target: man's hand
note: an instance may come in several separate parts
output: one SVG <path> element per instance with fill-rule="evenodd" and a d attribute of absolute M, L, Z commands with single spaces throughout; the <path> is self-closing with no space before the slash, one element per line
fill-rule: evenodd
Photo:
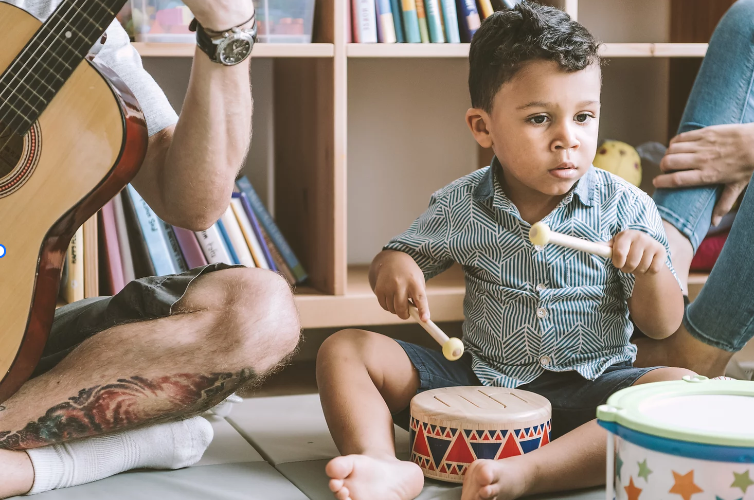
<path fill-rule="evenodd" d="M 726 185 L 723 193 L 714 210 L 712 224 L 717 225 L 722 217 L 729 212 L 738 197 L 748 183 L 754 171 L 754 124 L 732 124 L 728 125 L 717 125 L 682 133 L 671 140 L 668 150 L 660 165 L 661 169 L 666 173 L 655 178 L 654 185 L 658 188 L 673 188 L 720 184 Z"/>
<path fill-rule="evenodd" d="M 657 274 L 665 267 L 666 253 L 664 246 L 659 242 L 645 233 L 635 230 L 626 230 L 616 235 L 611 242 L 613 253 L 612 261 L 614 266 L 623 272 L 637 275 L 652 274 Z"/>
<path fill-rule="evenodd" d="M 185 5 L 190 9 L 198 21 L 206 30 L 216 32 L 221 32 L 248 22 L 254 13 L 254 6 L 252 0 L 184 0 Z"/>
<path fill-rule="evenodd" d="M 418 310 L 422 321 L 428 321 L 430 317 L 428 304 L 426 296 L 424 275 L 412 257 L 405 253 L 396 251 L 383 251 L 374 259 L 370 272 L 370 280 L 373 284 L 373 289 L 382 308 L 396 315 L 405 320 L 410 317 L 408 307 L 410 298 Z"/>

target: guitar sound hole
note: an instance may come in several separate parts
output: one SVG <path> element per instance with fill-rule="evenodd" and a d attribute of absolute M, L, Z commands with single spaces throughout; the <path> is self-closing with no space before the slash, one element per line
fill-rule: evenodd
<path fill-rule="evenodd" d="M 9 175 L 20 163 L 24 155 L 24 138 L 14 133 L 7 127 L 0 123 L 0 182 Z"/>

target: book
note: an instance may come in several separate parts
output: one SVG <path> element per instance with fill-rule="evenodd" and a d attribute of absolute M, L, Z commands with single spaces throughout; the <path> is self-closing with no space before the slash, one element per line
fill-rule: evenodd
<path fill-rule="evenodd" d="M 229 265 L 233 265 L 230 255 L 221 235 L 217 224 L 215 224 L 204 231 L 200 231 L 195 233 L 198 241 L 209 264 L 220 263 L 224 263 Z"/>
<path fill-rule="evenodd" d="M 122 192 L 121 196 L 129 241 L 131 245 L 131 252 L 133 259 L 134 272 L 137 279 L 149 276 L 154 276 L 156 273 L 150 257 L 146 242 L 142 234 L 133 200 L 129 195 L 127 188 Z"/>
<path fill-rule="evenodd" d="M 157 276 L 164 276 L 177 273 L 171 259 L 166 236 L 162 223 L 154 213 L 146 202 L 130 183 L 127 187 L 127 191 L 135 209 L 141 232 L 147 247 L 155 272 Z"/>
<path fill-rule="evenodd" d="M 354 25 L 353 38 L 356 43 L 377 43 L 376 12 L 374 0 L 352 0 Z"/>
<path fill-rule="evenodd" d="M 80 227 L 76 232 L 70 242 L 66 256 L 66 262 L 67 270 L 64 274 L 65 281 L 61 283 L 60 294 L 64 301 L 70 304 L 84 299 L 84 268 L 83 259 L 84 255 L 83 234 L 83 227 Z"/>
<path fill-rule="evenodd" d="M 104 261 L 103 264 L 107 272 L 107 276 L 111 287 L 110 294 L 115 295 L 125 287 L 125 281 L 123 271 L 123 267 L 118 239 L 117 229 L 114 210 L 114 200 L 110 200 L 101 210 L 101 230 L 103 247 L 104 251 L 102 255 Z"/>
<path fill-rule="evenodd" d="M 460 28 L 461 40 L 466 43 L 470 42 L 474 34 L 479 28 L 481 23 L 478 11 L 474 0 L 457 0 L 458 14 Z"/>
<path fill-rule="evenodd" d="M 188 265 L 183 255 L 172 226 L 158 218 L 162 224 L 166 237 L 170 254 L 170 256 L 177 273 L 182 273 L 188 271 L 189 269 Z"/>
<path fill-rule="evenodd" d="M 416 4 L 415 0 L 401 0 L 403 22 L 405 33 L 406 42 L 411 43 L 420 43 L 421 39 Z"/>
<path fill-rule="evenodd" d="M 173 226 L 173 230 L 184 257 L 189 268 L 192 269 L 199 267 L 206 266 L 208 262 L 205 256 L 194 232 L 179 227 Z"/>
<path fill-rule="evenodd" d="M 239 263 L 247 267 L 252 268 L 256 266 L 248 245 L 245 239 L 237 217 L 231 203 L 222 216 L 221 219 L 231 244 L 235 251 Z"/>
<path fill-rule="evenodd" d="M 123 205 L 123 194 L 121 191 L 113 200 L 113 207 L 116 225 L 117 235 L 121 258 L 123 277 L 126 284 L 136 279 L 132 254 Z"/>
<path fill-rule="evenodd" d="M 231 202 L 231 206 L 236 216 L 243 235 L 246 241 L 254 260 L 258 267 L 265 269 L 271 269 L 269 262 L 267 259 L 260 240 L 256 232 L 250 219 L 248 210 L 244 206 L 241 198 L 235 196 L 235 192 Z"/>
<path fill-rule="evenodd" d="M 442 20 L 439 0 L 424 0 L 426 10 L 426 14 L 429 31 L 429 38 L 432 43 L 445 43 L 445 38 Z"/>
<path fill-rule="evenodd" d="M 241 263 L 240 262 L 233 246 L 229 238 L 224 224 L 221 220 L 217 220 L 216 224 L 226 249 L 230 256 L 233 265 L 237 265 Z"/>
<path fill-rule="evenodd" d="M 244 176 L 237 181 L 237 185 L 240 189 L 247 197 L 251 208 L 258 220 L 261 226 L 267 233 L 271 241 L 280 253 L 296 279 L 297 284 L 301 283 L 306 280 L 308 276 L 305 270 L 290 247 L 264 205 L 259 198 L 248 178 Z"/>
<path fill-rule="evenodd" d="M 401 0 L 390 0 L 396 39 L 396 43 L 405 43 L 406 40 L 404 35 L 402 18 L 403 16 L 401 5 Z"/>
<path fill-rule="evenodd" d="M 425 7 L 424 0 L 415 0 L 419 27 L 420 38 L 422 43 L 428 43 L 430 42 L 428 29 L 428 25 L 426 17 L 426 11 Z"/>
<path fill-rule="evenodd" d="M 460 43 L 460 36 L 458 24 L 458 18 L 456 9 L 455 0 L 440 0 L 443 14 L 443 18 L 445 29 L 446 38 L 448 43 Z"/>
<path fill-rule="evenodd" d="M 353 20 L 351 12 L 351 2 L 347 0 L 346 3 L 346 20 L 347 28 L 346 39 L 346 43 L 352 43 L 353 39 L 352 31 Z"/>
<path fill-rule="evenodd" d="M 490 0 L 477 0 L 478 4 L 478 11 L 481 15 L 480 18 L 485 19 L 491 15 L 494 11 Z"/>
<path fill-rule="evenodd" d="M 376 17 L 378 40 L 381 43 L 396 43 L 396 35 L 391 4 L 389 0 L 376 0 Z"/>
<path fill-rule="evenodd" d="M 246 214 L 251 224 L 252 229 L 257 240 L 260 244 L 264 258 L 269 267 L 270 270 L 277 272 L 277 268 L 273 261 L 269 250 L 262 235 L 260 223 L 250 203 L 248 196 L 244 193 L 237 193 L 232 196 L 235 198 L 239 198 Z"/>
<path fill-rule="evenodd" d="M 288 266 L 280 253 L 270 239 L 263 226 L 261 230 L 264 242 L 270 250 L 271 258 L 278 270 L 292 286 L 296 284 L 296 279 L 291 270 Z"/>
<path fill-rule="evenodd" d="M 99 285 L 98 236 L 98 229 L 97 214 L 85 222 L 83 226 L 83 256 L 82 261 L 84 268 L 84 298 L 90 298 L 99 296 Z"/>

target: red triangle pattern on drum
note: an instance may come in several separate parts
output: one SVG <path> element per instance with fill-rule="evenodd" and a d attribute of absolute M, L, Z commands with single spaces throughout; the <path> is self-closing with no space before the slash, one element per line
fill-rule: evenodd
<path fill-rule="evenodd" d="M 435 469 L 434 464 L 430 462 L 428 469 L 430 471 L 435 471 Z"/>
<path fill-rule="evenodd" d="M 482 437 L 482 440 L 485 441 L 490 441 L 491 439 L 489 432 L 485 431 Z"/>
<path fill-rule="evenodd" d="M 549 443 L 550 441 L 549 436 L 549 432 L 545 431 L 544 430 L 542 437 L 542 439 L 540 447 L 545 445 Z"/>
<path fill-rule="evenodd" d="M 437 470 L 442 473 L 446 473 L 448 472 L 444 463 L 443 463 L 439 469 Z"/>
<path fill-rule="evenodd" d="M 534 431 L 533 428 L 529 430 L 529 432 L 528 437 L 531 438 L 535 437 Z"/>
<path fill-rule="evenodd" d="M 519 441 L 520 440 L 522 440 L 526 439 L 526 433 L 522 430 L 521 430 L 518 436 Z"/>
<path fill-rule="evenodd" d="M 499 430 L 495 433 L 494 440 L 497 441 L 502 441 L 503 438 Z"/>
<path fill-rule="evenodd" d="M 469 448 L 469 446 L 464 438 L 462 433 L 459 433 L 445 459 L 447 462 L 466 463 L 470 463 L 474 461 L 474 456 Z"/>
<path fill-rule="evenodd" d="M 449 473 L 452 474 L 457 475 L 459 474 L 457 469 L 455 465 L 454 465 L 450 468 Z"/>
<path fill-rule="evenodd" d="M 438 426 L 435 430 L 435 436 L 440 437 L 442 437 L 442 432 Z"/>
<path fill-rule="evenodd" d="M 451 434 L 450 430 L 446 430 L 444 437 L 447 438 L 452 438 L 452 434 Z"/>
<path fill-rule="evenodd" d="M 510 434 L 499 454 L 497 457 L 498 460 L 514 456 L 517 456 L 522 454 L 514 435 Z"/>
<path fill-rule="evenodd" d="M 429 456 L 429 450 L 423 429 L 420 427 L 417 432 L 416 435 L 412 450 L 416 453 L 425 456 Z"/>

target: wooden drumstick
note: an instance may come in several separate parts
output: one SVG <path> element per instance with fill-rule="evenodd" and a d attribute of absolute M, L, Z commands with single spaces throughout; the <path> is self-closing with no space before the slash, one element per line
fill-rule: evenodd
<path fill-rule="evenodd" d="M 585 240 L 556 232 L 552 232 L 546 224 L 539 222 L 530 227 L 529 238 L 532 243 L 537 246 L 545 246 L 550 243 L 562 246 L 608 258 L 612 258 L 612 248 L 602 244 Z"/>
<path fill-rule="evenodd" d="M 422 321 L 418 309 L 413 305 L 409 303 L 409 310 L 410 316 L 422 326 L 442 347 L 443 355 L 449 360 L 454 361 L 460 358 L 464 352 L 464 346 L 461 340 L 455 337 L 450 338 L 434 323 L 430 320 L 426 322 Z"/>

